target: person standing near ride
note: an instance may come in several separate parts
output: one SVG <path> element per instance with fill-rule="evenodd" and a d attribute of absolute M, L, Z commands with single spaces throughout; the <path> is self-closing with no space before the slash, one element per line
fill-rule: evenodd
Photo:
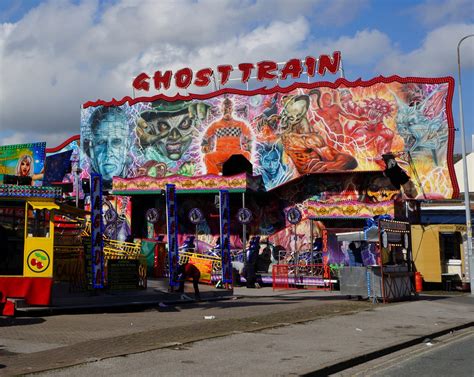
<path fill-rule="evenodd" d="M 200 300 L 199 286 L 198 286 L 201 273 L 197 267 L 193 264 L 188 262 L 183 264 L 178 265 L 177 273 L 179 285 L 177 292 L 184 293 L 184 289 L 185 281 L 190 278 L 192 279 L 195 295 L 195 300 Z"/>
<path fill-rule="evenodd" d="M 261 237 L 257 236 L 252 238 L 250 242 L 249 250 L 247 256 L 247 262 L 245 266 L 246 276 L 246 288 L 255 288 L 259 286 L 255 284 L 257 279 L 256 272 L 258 259 L 260 247 L 260 238 Z"/>

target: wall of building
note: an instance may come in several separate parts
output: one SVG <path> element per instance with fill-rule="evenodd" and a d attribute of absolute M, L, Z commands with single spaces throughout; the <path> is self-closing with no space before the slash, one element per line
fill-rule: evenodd
<path fill-rule="evenodd" d="M 411 232 L 412 230 L 412 243 L 413 257 L 417 271 L 418 271 L 422 274 L 425 281 L 439 283 L 441 282 L 441 269 L 438 225 L 431 225 L 427 226 L 419 225 L 412 225 Z"/>
<path fill-rule="evenodd" d="M 466 156 L 467 165 L 468 177 L 469 192 L 474 194 L 474 153 L 471 153 Z M 460 193 L 464 193 L 464 184 L 463 163 L 463 158 L 454 165 L 454 167 L 457 179 L 459 185 L 459 189 Z"/>
<path fill-rule="evenodd" d="M 440 233 L 445 232 L 461 232 L 464 237 L 466 228 L 460 225 L 448 224 L 436 224 L 432 225 L 412 225 L 411 229 L 412 235 L 412 242 L 413 258 L 416 268 L 423 276 L 425 282 L 438 283 L 442 283 L 442 268 L 440 248 Z M 465 272 L 465 257 L 463 244 L 461 244 L 461 255 L 462 271 Z"/>

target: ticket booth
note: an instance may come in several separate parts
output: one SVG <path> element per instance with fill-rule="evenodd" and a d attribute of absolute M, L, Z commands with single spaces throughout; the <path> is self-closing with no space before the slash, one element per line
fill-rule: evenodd
<path fill-rule="evenodd" d="M 42 277 L 51 278 L 53 275 L 53 257 L 54 235 L 54 220 L 53 210 L 60 207 L 53 201 L 42 201 L 34 200 L 26 202 L 25 219 L 25 228 L 23 260 L 23 276 L 28 277 Z"/>
<path fill-rule="evenodd" d="M 54 188 L 23 186 L 0 185 L 0 313 L 9 316 L 14 308 L 10 301 L 16 299 L 25 300 L 28 305 L 49 305 L 51 297 L 51 288 L 53 283 L 54 211 L 60 207 L 55 203 L 55 199 L 60 196 L 60 191 Z"/>

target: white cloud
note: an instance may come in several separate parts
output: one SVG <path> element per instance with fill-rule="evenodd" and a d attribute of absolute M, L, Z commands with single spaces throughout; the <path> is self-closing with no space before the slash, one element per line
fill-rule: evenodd
<path fill-rule="evenodd" d="M 27 134 L 23 133 L 14 133 L 14 134 L 7 136 L 2 137 L 2 141 L 1 145 L 24 144 L 22 143 L 32 142 L 33 140 Z"/>
<path fill-rule="evenodd" d="M 367 0 L 355 2 L 347 0 L 302 0 L 298 1 L 278 0 L 199 0 L 156 1 L 152 0 L 121 0 L 106 2 L 95 0 L 49 0 L 32 9 L 17 22 L 0 24 L 0 133 L 11 135 L 7 140 L 29 141 L 45 138 L 57 144 L 57 139 L 79 133 L 80 105 L 89 100 L 118 98 L 132 94 L 131 84 L 133 76 L 142 71 L 151 72 L 160 69 L 174 69 L 186 66 L 198 68 L 228 63 L 256 62 L 262 59 L 280 60 L 335 51 L 334 45 L 325 44 L 316 50 L 312 49 L 310 41 L 312 31 L 322 25 L 341 25 L 350 21 L 368 4 Z M 375 31 L 364 31 L 355 37 L 339 40 L 349 58 L 355 57 L 362 64 L 367 57 L 358 56 L 351 43 L 365 38 L 372 42 L 371 54 L 379 54 L 385 44 L 384 35 Z M 1 136 L 0 144 L 5 144 L 5 138 Z M 346 8 L 350 8 L 350 12 L 342 12 Z"/>
<path fill-rule="evenodd" d="M 365 29 L 357 32 L 352 36 L 344 36 L 334 39 L 314 42 L 311 47 L 315 54 L 319 55 L 320 52 L 328 52 L 336 50 L 342 51 L 341 52 L 343 60 L 350 62 L 350 65 L 369 65 L 379 59 L 392 49 L 390 37 L 378 30 Z"/>
<path fill-rule="evenodd" d="M 236 64 L 245 60 L 252 61 L 258 57 L 279 57 L 293 54 L 309 33 L 308 19 L 298 14 L 309 16 L 317 3 L 305 0 L 294 4 L 283 1 L 245 1 L 238 3 L 231 1 L 138 1 L 124 0 L 112 3 L 101 10 L 97 0 L 87 0 L 77 3 L 55 0 L 50 0 L 29 11 L 21 20 L 14 24 L 2 24 L 0 30 L 0 47 L 3 78 L 0 82 L 0 131 L 30 132 L 42 130 L 46 135 L 59 129 L 67 130 L 72 134 L 79 132 L 79 106 L 87 100 L 118 98 L 131 94 L 131 83 L 133 75 L 144 70 L 169 69 L 190 65 L 194 67 L 220 63 Z M 274 15 L 263 12 L 273 6 Z"/>
<path fill-rule="evenodd" d="M 46 142 L 48 148 L 52 147 L 56 147 L 69 138 L 75 134 L 68 132 L 59 132 L 47 134 L 42 132 L 33 132 L 29 133 L 21 132 L 17 132 L 1 138 L 1 145 L 8 145 L 28 143 L 35 142 Z M 79 132 L 74 133 L 79 135 Z"/>
<path fill-rule="evenodd" d="M 413 8 L 414 12 L 413 15 L 424 24 L 430 26 L 442 23 L 452 23 L 472 20 L 474 16 L 474 3 L 470 0 L 427 0 L 425 3 L 418 5 Z"/>
<path fill-rule="evenodd" d="M 474 24 L 451 24 L 437 28 L 428 33 L 422 44 L 419 48 L 407 53 L 404 53 L 395 49 L 376 65 L 376 71 L 383 74 L 393 74 L 419 76 L 430 76 L 453 75 L 457 72 L 457 45 L 461 37 L 474 33 Z M 462 68 L 467 69 L 474 67 L 474 37 L 463 42 L 461 53 L 462 59 Z"/>

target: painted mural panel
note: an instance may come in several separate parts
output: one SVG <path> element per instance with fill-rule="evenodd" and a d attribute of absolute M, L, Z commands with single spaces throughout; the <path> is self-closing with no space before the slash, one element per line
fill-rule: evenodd
<path fill-rule="evenodd" d="M 40 182 L 43 176 L 43 171 L 46 152 L 45 153 L 46 142 L 39 142 L 37 143 L 21 144 L 0 146 L 0 174 L 13 175 L 23 177 L 32 177 L 33 181 L 33 184 L 38 185 Z"/>
<path fill-rule="evenodd" d="M 296 84 L 289 88 L 263 89 L 251 92 L 228 89 L 206 95 L 170 98 L 158 96 L 133 100 L 127 97 L 121 101 L 86 103 L 81 118 L 81 135 L 84 157 L 81 163 L 86 172 L 99 172 L 109 186 L 113 176 L 132 177 L 145 175 L 159 177 L 177 174 L 191 176 L 221 173 L 224 162 L 232 155 L 242 155 L 253 164 L 253 173 L 262 175 L 266 189 L 270 190 L 296 178 L 314 173 L 365 171 L 380 171 L 386 168 L 381 155 L 390 152 L 398 153 L 402 167 L 413 177 L 415 169 L 420 179 L 419 195 L 434 197 L 451 197 L 458 189 L 452 173 L 453 128 L 451 110 L 453 83 L 452 78 L 430 79 L 412 78 L 404 79 L 394 76 L 389 78 L 382 77 L 366 82 L 350 82 L 340 79 L 333 83 Z"/>
<path fill-rule="evenodd" d="M 105 195 L 101 197 L 102 207 L 101 211 L 102 215 L 103 232 L 105 237 L 109 239 L 121 241 L 129 241 L 132 233 L 131 230 L 131 223 L 132 207 L 131 198 L 128 196 L 121 196 Z M 87 199 L 84 208 L 87 211 L 91 211 L 91 203 Z M 90 200 L 90 196 L 86 197 Z"/>
<path fill-rule="evenodd" d="M 66 157 L 66 152 L 70 153 L 69 162 L 63 161 L 64 165 L 63 165 L 66 172 L 63 176 L 62 181 L 64 183 L 73 183 L 73 191 L 69 193 L 72 197 L 76 197 L 76 190 L 79 189 L 79 198 L 84 200 L 84 193 L 80 184 L 78 187 L 76 184 L 74 172 L 80 167 L 80 156 L 81 150 L 79 144 L 79 139 L 77 135 L 70 138 L 60 145 L 58 147 L 46 149 L 46 161 L 51 158 L 54 159 L 61 154 Z M 48 184 L 47 180 L 48 176 L 51 173 L 46 166 L 45 173 L 45 178 L 43 181 L 43 186 Z M 52 181 L 61 181 L 59 177 L 55 177 Z M 56 169 L 53 169 L 53 175 L 57 173 Z"/>
<path fill-rule="evenodd" d="M 103 206 L 102 211 L 103 215 L 104 231 L 105 236 L 114 240 L 125 241 L 129 241 L 129 237 L 131 236 L 131 217 L 132 209 L 130 197 L 126 196 L 107 196 L 103 198 Z"/>

